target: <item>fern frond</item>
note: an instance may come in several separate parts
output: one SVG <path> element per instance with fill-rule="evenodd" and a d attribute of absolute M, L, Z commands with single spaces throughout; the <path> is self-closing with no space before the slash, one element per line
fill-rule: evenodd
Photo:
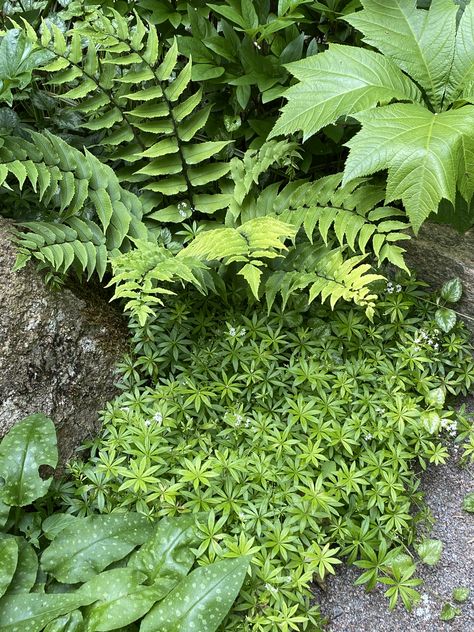
<path fill-rule="evenodd" d="M 83 129 L 101 134 L 98 143 L 107 161 L 120 161 L 123 166 L 117 171 L 120 180 L 134 183 L 148 194 L 148 205 L 151 210 L 166 207 L 166 221 L 183 221 L 178 206 L 179 201 L 185 201 L 191 210 L 197 206 L 200 187 L 218 180 L 230 171 L 230 163 L 213 160 L 230 142 L 197 140 L 197 135 L 207 123 L 211 108 L 203 105 L 202 91 L 191 84 L 192 61 L 184 65 L 179 58 L 176 40 L 169 46 L 159 41 L 156 26 L 143 22 L 137 14 L 131 23 L 112 10 L 107 16 L 104 12 L 95 13 L 82 23 L 76 23 L 66 38 L 56 29 L 45 28 L 38 44 L 57 57 L 42 70 L 49 74 L 48 84 L 57 92 L 55 96 L 71 106 L 84 117 Z M 148 218 L 163 222 L 163 215 L 151 213 Z M 83 51 L 83 40 L 88 43 Z"/>
<path fill-rule="evenodd" d="M 102 279 L 107 263 L 108 253 L 119 249 L 128 250 L 131 239 L 147 237 L 147 230 L 142 221 L 142 206 L 136 196 L 122 188 L 113 170 L 87 151 L 82 153 L 51 133 L 30 132 L 31 140 L 12 136 L 4 137 L 0 153 L 0 185 L 9 189 L 17 187 L 21 192 L 27 182 L 38 197 L 38 201 L 48 208 L 48 215 L 52 216 L 51 221 L 25 223 L 24 227 L 29 231 L 17 236 L 21 255 L 19 261 L 23 266 L 29 258 L 33 257 L 51 265 L 56 271 L 67 272 L 71 267 L 78 272 L 87 272 L 88 278 L 95 270 Z"/>

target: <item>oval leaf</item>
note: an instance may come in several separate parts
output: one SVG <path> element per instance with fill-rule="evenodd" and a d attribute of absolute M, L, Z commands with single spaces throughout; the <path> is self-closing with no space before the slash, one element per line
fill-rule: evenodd
<path fill-rule="evenodd" d="M 160 603 L 155 606 L 142 621 L 140 632 L 153 632 L 166 629 L 166 632 L 215 632 L 227 614 L 239 592 L 243 582 L 249 562 L 249 558 L 239 558 L 226 560 L 198 568 L 188 576 Z"/>
<path fill-rule="evenodd" d="M 443 548 L 443 544 L 440 540 L 432 539 L 424 539 L 421 543 L 416 549 L 417 552 L 421 560 L 425 563 L 429 565 L 434 565 L 438 563 L 440 559 L 442 552 Z"/>
<path fill-rule="evenodd" d="M 89 603 L 84 595 L 77 594 L 42 594 L 33 593 L 4 596 L 2 599 L 0 613 L 0 631 L 5 632 L 39 632 L 51 621 L 62 615 Z"/>
<path fill-rule="evenodd" d="M 56 468 L 58 457 L 55 428 L 53 422 L 42 414 L 35 414 L 25 418 L 13 427 L 4 438 L 0 446 L 0 476 L 5 482 L 0 491 L 1 500 L 8 505 L 17 506 L 24 506 L 45 495 L 53 478 L 43 480 L 39 474 L 39 467 L 44 464 Z"/>
<path fill-rule="evenodd" d="M 44 552 L 41 561 L 42 569 L 50 573 L 59 581 L 65 583 L 74 583 L 86 581 L 103 570 L 113 562 L 120 560 L 130 553 L 136 546 L 145 542 L 151 536 L 151 528 L 145 516 L 133 513 L 92 516 L 78 519 L 63 529 Z"/>
<path fill-rule="evenodd" d="M 448 281 L 442 286 L 441 291 L 441 297 L 446 301 L 451 303 L 455 303 L 459 301 L 462 295 L 462 284 L 459 278 L 455 278 Z"/>
<path fill-rule="evenodd" d="M 158 523 L 153 537 L 131 556 L 127 566 L 143 572 L 161 593 L 161 599 L 180 581 L 185 577 L 193 565 L 195 557 L 191 550 L 199 541 L 195 528 L 195 515 L 185 515 L 174 518 L 165 518 Z"/>
<path fill-rule="evenodd" d="M 9 538 L 4 540 L 0 541 L 0 597 L 5 593 L 11 582 L 17 566 L 18 558 L 18 545 L 14 538 Z"/>
<path fill-rule="evenodd" d="M 446 333 L 452 330 L 452 329 L 456 323 L 456 313 L 452 310 L 448 308 L 442 308 L 438 309 L 435 314 L 435 319 L 436 323 L 440 329 Z"/>

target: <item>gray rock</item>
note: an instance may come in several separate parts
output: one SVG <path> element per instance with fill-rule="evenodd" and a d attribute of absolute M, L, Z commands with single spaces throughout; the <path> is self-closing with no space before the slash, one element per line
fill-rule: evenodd
<path fill-rule="evenodd" d="M 432 223 L 424 223 L 417 237 L 403 244 L 407 250 L 406 259 L 408 266 L 417 272 L 417 277 L 429 283 L 435 288 L 439 288 L 445 281 L 458 276 L 463 284 L 463 296 L 460 302 L 454 308 L 465 316 L 465 323 L 474 332 L 474 229 L 464 234 L 459 233 L 451 227 Z"/>
<path fill-rule="evenodd" d="M 11 242 L 11 224 L 0 218 L 0 437 L 4 435 L 12 425 L 28 414 L 41 412 L 52 418 L 57 428 L 61 464 L 70 458 L 78 445 L 98 431 L 98 412 L 115 394 L 115 365 L 126 349 L 126 327 L 118 312 L 96 293 L 79 288 L 56 291 L 46 287 L 41 275 L 32 264 L 17 273 L 12 271 L 15 258 L 15 249 Z"/>

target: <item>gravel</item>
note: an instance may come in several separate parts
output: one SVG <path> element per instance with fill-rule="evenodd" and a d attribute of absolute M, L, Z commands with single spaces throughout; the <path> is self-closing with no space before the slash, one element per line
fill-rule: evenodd
<path fill-rule="evenodd" d="M 427 503 L 436 521 L 429 536 L 443 541 L 444 548 L 440 562 L 432 567 L 419 563 L 417 576 L 425 580 L 419 589 L 423 597 L 410 614 L 400 605 L 391 613 L 388 609 L 388 601 L 383 595 L 385 588 L 379 585 L 370 593 L 365 593 L 364 587 L 352 586 L 359 573 L 358 569 L 345 567 L 334 577 L 328 578 L 326 591 L 315 587 L 315 597 L 320 604 L 322 613 L 327 619 L 326 632 L 474 632 L 474 514 L 469 514 L 461 509 L 464 496 L 474 490 L 474 467 L 460 467 L 453 458 L 447 465 L 430 468 L 423 476 L 422 483 Z M 462 587 L 471 587 L 470 599 L 459 606 L 463 613 L 450 622 L 440 621 L 439 616 L 444 603 L 450 600 L 453 588 Z"/>

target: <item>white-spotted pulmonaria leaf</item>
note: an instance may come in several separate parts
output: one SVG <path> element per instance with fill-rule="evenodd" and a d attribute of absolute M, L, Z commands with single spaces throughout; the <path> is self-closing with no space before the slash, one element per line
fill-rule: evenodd
<path fill-rule="evenodd" d="M 430 565 L 434 565 L 438 563 L 441 557 L 442 552 L 443 548 L 443 544 L 440 540 L 434 539 L 425 539 L 415 548 L 421 560 L 426 564 Z"/>
<path fill-rule="evenodd" d="M 243 583 L 249 562 L 248 557 L 239 558 L 226 560 L 197 568 L 188 576 L 161 602 L 154 607 L 144 618 L 140 628 L 140 632 L 154 632 L 161 630 L 168 632 L 215 632 L 227 614 L 238 594 Z"/>
<path fill-rule="evenodd" d="M 0 541 L 0 597 L 5 593 L 11 582 L 17 566 L 18 558 L 18 546 L 15 538 L 6 538 L 1 540 Z"/>
<path fill-rule="evenodd" d="M 193 565 L 195 557 L 191 550 L 199 541 L 195 526 L 196 520 L 194 515 L 185 515 L 177 517 L 164 518 L 159 522 L 151 539 L 144 544 L 139 550 L 132 554 L 127 566 L 142 572 L 149 578 L 147 583 L 151 583 L 160 591 L 161 599 L 180 581 L 185 577 Z"/>
<path fill-rule="evenodd" d="M 151 526 L 144 516 L 134 513 L 90 516 L 85 518 L 79 518 L 62 530 L 45 550 L 41 559 L 41 566 L 43 570 L 50 573 L 59 581 L 65 583 L 76 583 L 86 581 L 106 568 L 112 563 L 122 559 L 132 551 L 136 546 L 144 543 L 151 536 Z"/>
<path fill-rule="evenodd" d="M 375 48 L 392 60 L 424 89 L 431 103 L 436 110 L 440 110 L 455 55 L 456 17 L 459 7 L 451 0 L 433 0 L 429 11 L 416 8 L 416 0 L 362 0 L 363 10 L 343 18 L 364 34 L 364 42 Z"/>
<path fill-rule="evenodd" d="M 16 536 L 12 536 L 0 534 L 0 545 L 6 539 L 12 538 L 16 541 L 18 552 L 18 558 L 15 570 L 6 592 L 7 595 L 21 593 L 28 593 L 32 588 L 36 581 L 38 570 L 38 559 L 33 546 L 22 537 Z"/>
<path fill-rule="evenodd" d="M 52 621 L 44 628 L 44 632 L 84 632 L 83 623 L 83 616 L 80 610 L 75 610 L 67 614 L 61 616 Z"/>
<path fill-rule="evenodd" d="M 455 303 L 459 301 L 462 295 L 462 284 L 459 278 L 454 278 L 444 283 L 441 289 L 441 298 L 446 301 L 451 303 Z"/>
<path fill-rule="evenodd" d="M 419 229 L 424 220 L 433 212 L 437 210 L 442 197 L 454 203 L 456 195 L 456 184 L 467 200 L 474 192 L 474 177 L 468 175 L 474 173 L 474 107 L 470 106 L 437 114 L 418 104 L 393 104 L 354 115 L 362 123 L 362 129 L 347 145 L 351 150 L 346 162 L 343 185 L 356 178 L 387 169 L 388 173 L 386 204 L 401 198 L 415 231 Z"/>
<path fill-rule="evenodd" d="M 90 603 L 86 596 L 77 593 L 67 594 L 49 594 L 31 593 L 29 594 L 19 594 L 4 596 L 1 601 L 0 614 L 0 631 L 5 632 L 40 632 L 50 622 L 60 616 Z"/>
<path fill-rule="evenodd" d="M 9 506 L 24 506 L 45 495 L 49 488 L 52 478 L 42 479 L 39 473 L 39 467 L 44 464 L 54 468 L 57 464 L 58 456 L 56 440 L 56 432 L 53 422 L 42 414 L 35 414 L 27 417 L 14 426 L 3 439 L 0 445 L 0 479 L 4 478 L 4 485 L 0 489 L 0 499 Z"/>
<path fill-rule="evenodd" d="M 160 591 L 154 586 L 142 586 L 147 577 L 144 573 L 130 568 L 118 568 L 101 573 L 82 586 L 80 590 L 96 602 L 87 611 L 85 632 L 117 630 L 130 624 L 144 616 L 160 597 Z"/>
<path fill-rule="evenodd" d="M 452 310 L 448 308 L 443 307 L 438 309 L 435 313 L 435 321 L 438 327 L 443 331 L 447 333 L 452 330 L 456 323 L 457 319 L 456 313 Z"/>
<path fill-rule="evenodd" d="M 403 74 L 391 60 L 378 53 L 360 48 L 333 44 L 328 51 L 288 65 L 288 69 L 301 82 L 290 88 L 285 94 L 288 102 L 284 107 L 282 113 L 270 135 L 272 137 L 301 130 L 305 140 L 324 127 L 343 117 L 374 107 L 378 104 L 386 104 L 393 100 L 422 101 L 421 92 L 412 81 Z"/>
<path fill-rule="evenodd" d="M 77 519 L 76 517 L 70 514 L 62 513 L 54 513 L 43 521 L 41 527 L 44 536 L 49 540 L 53 540 L 65 527 L 69 525 Z"/>

